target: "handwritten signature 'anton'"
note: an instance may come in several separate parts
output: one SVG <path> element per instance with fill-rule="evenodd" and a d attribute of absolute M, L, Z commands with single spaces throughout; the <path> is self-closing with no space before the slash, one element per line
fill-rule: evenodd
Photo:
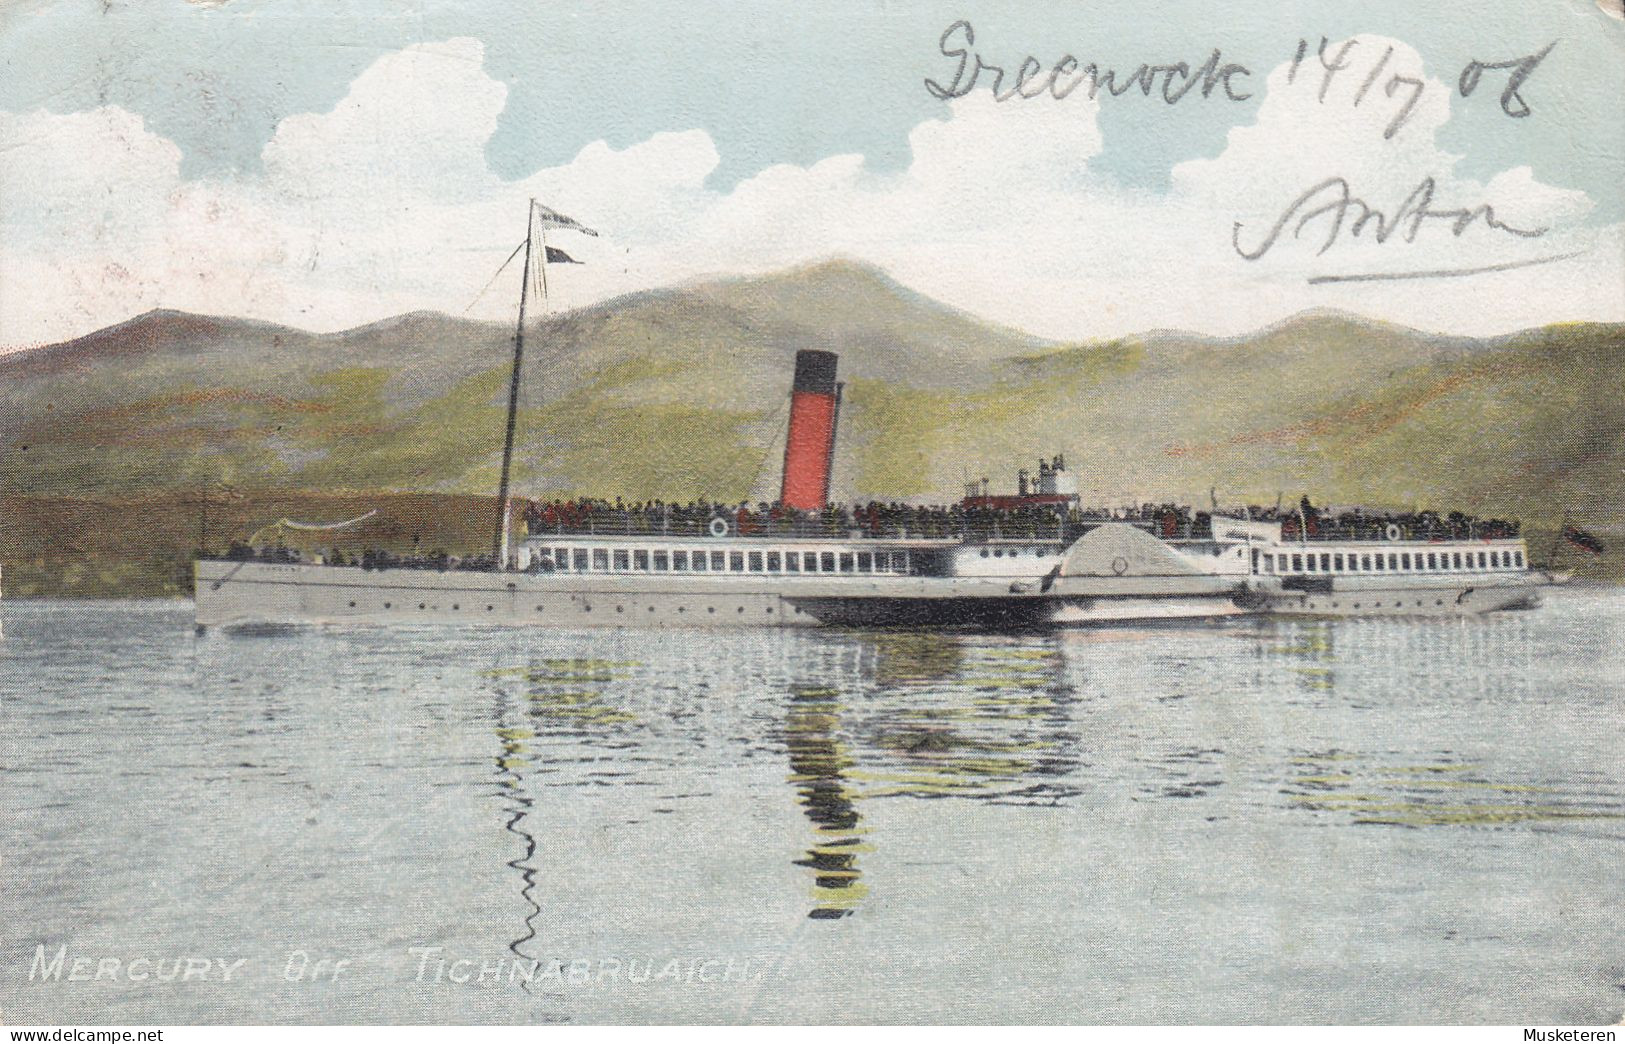
<path fill-rule="evenodd" d="M 1424 223 L 1445 222 L 1457 238 L 1477 221 L 1491 229 L 1527 239 L 1544 236 L 1549 228 L 1520 229 L 1498 219 L 1492 206 L 1486 203 L 1472 208 L 1436 209 L 1432 206 L 1437 185 L 1433 177 L 1424 177 L 1390 216 L 1354 195 L 1346 178 L 1333 176 L 1313 186 L 1291 203 L 1283 212 L 1266 235 L 1250 250 L 1242 245 L 1243 222 L 1234 223 L 1231 245 L 1242 258 L 1251 261 L 1260 259 L 1273 248 L 1290 225 L 1293 239 L 1300 238 L 1306 227 L 1319 220 L 1324 225 L 1324 238 L 1316 254 L 1321 256 L 1334 246 L 1346 229 L 1349 237 L 1361 237 L 1369 228 L 1376 243 L 1386 243 L 1397 235 L 1405 242 L 1414 242 Z"/>

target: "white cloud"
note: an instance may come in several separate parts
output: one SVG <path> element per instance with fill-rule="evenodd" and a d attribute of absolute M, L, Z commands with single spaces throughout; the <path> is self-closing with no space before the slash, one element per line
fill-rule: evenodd
<path fill-rule="evenodd" d="M 116 107 L 69 115 L 0 113 L 0 346 L 64 338 L 157 306 L 252 316 L 330 330 L 421 307 L 460 313 L 516 241 L 529 195 L 602 229 L 604 237 L 567 244 L 587 265 L 556 271 L 554 285 L 564 306 L 709 273 L 762 271 L 837 253 L 875 261 L 918 290 L 988 317 L 1056 338 L 1107 336 L 1161 327 L 1238 334 L 1310 306 L 1329 305 L 1427 328 L 1483 334 L 1565 319 L 1625 319 L 1625 234 L 1583 227 L 1587 196 L 1538 183 L 1527 166 L 1502 171 L 1482 185 L 1455 173 L 1458 159 L 1437 147 L 1436 134 L 1449 118 L 1450 86 L 1420 76 L 1420 57 L 1400 42 L 1361 37 L 1322 98 L 1319 59 L 1272 71 L 1255 122 L 1233 130 L 1221 155 L 1178 165 L 1165 196 L 1123 191 L 1089 169 L 1102 147 L 1098 105 L 1083 89 L 1067 98 L 997 103 L 984 91 L 953 102 L 948 118 L 923 122 L 909 135 L 913 161 L 902 173 L 877 175 L 855 154 L 769 168 L 722 194 L 704 187 L 720 158 L 703 130 L 663 133 L 619 151 L 595 142 L 566 164 L 508 183 L 491 173 L 483 153 L 505 102 L 505 89 L 483 72 L 478 41 L 458 40 L 409 48 L 376 61 L 331 111 L 286 118 L 265 150 L 261 176 L 184 181 L 177 148 Z M 1251 262 L 1232 248 L 1233 225 L 1251 248 L 1301 192 L 1336 175 L 1368 204 L 1391 215 L 1422 178 L 1434 178 L 1433 210 L 1493 204 L 1497 218 L 1518 228 L 1552 230 L 1534 241 L 1472 223 L 1457 238 L 1440 218 L 1376 243 L 1373 223 L 1355 240 L 1348 228 L 1321 254 L 1332 216 L 1322 214 Z M 1579 251 L 1577 260 L 1468 279 L 1309 285 L 1308 276 L 1485 265 Z M 474 312 L 502 317 L 513 305 L 499 287 Z M 1393 74 L 1424 79 L 1409 115 L 1385 137 L 1414 88 Z M 1379 58 L 1385 71 L 1360 92 Z"/>

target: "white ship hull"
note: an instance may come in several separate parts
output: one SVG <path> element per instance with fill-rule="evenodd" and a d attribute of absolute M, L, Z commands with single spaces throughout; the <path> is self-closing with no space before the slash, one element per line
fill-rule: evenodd
<path fill-rule="evenodd" d="M 1014 628 L 1083 624 L 1094 622 L 1198 618 L 1237 614 L 1232 582 L 1212 577 L 1067 578 L 1046 590 L 1015 591 L 1005 579 L 938 577 L 811 578 L 729 577 L 645 577 L 359 568 L 323 565 L 205 560 L 196 563 L 196 623 L 201 627 L 273 624 L 466 624 L 555 627 L 651 627 L 960 626 Z"/>
<path fill-rule="evenodd" d="M 1504 610 L 1536 608 L 1540 603 L 1542 589 L 1553 583 L 1550 578 L 1539 572 L 1461 579 L 1418 578 L 1412 584 L 1360 582 L 1356 579 L 1337 578 L 1326 591 L 1285 591 L 1261 592 L 1256 610 L 1273 615 L 1348 616 L 1450 616 L 1473 615 Z"/>

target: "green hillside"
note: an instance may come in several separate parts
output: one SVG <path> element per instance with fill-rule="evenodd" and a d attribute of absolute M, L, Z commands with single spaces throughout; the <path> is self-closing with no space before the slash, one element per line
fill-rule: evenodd
<path fill-rule="evenodd" d="M 847 383 L 834 482 L 838 498 L 955 499 L 966 479 L 987 476 L 1001 489 L 1038 456 L 1064 451 L 1090 502 L 1160 499 L 1264 503 L 1306 492 L 1319 502 L 1433 506 L 1520 517 L 1537 529 L 1552 529 L 1566 513 L 1604 534 L 1625 531 L 1625 326 L 1565 324 L 1494 339 L 1445 338 L 1336 313 L 1310 312 L 1249 336 L 1224 340 L 1163 332 L 1101 343 L 1055 344 L 978 320 L 900 287 L 878 270 L 840 260 L 780 273 L 637 294 L 541 321 L 529 336 L 516 488 L 531 496 L 771 498 L 776 493 L 790 368 L 797 348 L 835 349 Z M 156 312 L 67 343 L 0 358 L 0 490 L 14 514 L 63 497 L 75 504 L 152 504 L 226 486 L 245 498 L 376 491 L 485 495 L 495 487 L 512 329 L 422 312 L 327 336 L 244 320 Z M 160 583 L 57 584 L 37 536 L 0 536 L 8 590 L 162 590 Z M 170 538 L 176 555 L 196 543 L 195 527 L 181 526 Z"/>

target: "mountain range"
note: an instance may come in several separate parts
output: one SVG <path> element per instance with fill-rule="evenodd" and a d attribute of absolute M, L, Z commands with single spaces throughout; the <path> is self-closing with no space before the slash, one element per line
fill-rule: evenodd
<path fill-rule="evenodd" d="M 1291 500 L 1455 509 L 1554 527 L 1565 515 L 1602 531 L 1625 530 L 1625 324 L 1562 324 L 1491 338 L 1440 336 L 1335 312 L 1311 311 L 1243 337 L 1219 338 L 1165 331 L 1090 343 L 1055 343 L 972 317 L 903 287 L 877 268 L 839 259 L 760 277 L 720 280 L 638 293 L 542 319 L 528 333 L 514 488 L 533 497 L 772 499 L 776 495 L 793 353 L 804 346 L 836 350 L 845 384 L 834 483 L 838 499 L 957 500 L 966 481 L 989 477 L 994 490 L 1013 487 L 1015 469 L 1062 452 L 1089 503 L 1174 500 L 1231 505 Z M 496 487 L 513 328 L 422 311 L 327 335 L 251 320 L 155 311 L 71 341 L 0 357 L 0 468 L 6 496 L 123 498 L 199 489 L 488 493 Z"/>

